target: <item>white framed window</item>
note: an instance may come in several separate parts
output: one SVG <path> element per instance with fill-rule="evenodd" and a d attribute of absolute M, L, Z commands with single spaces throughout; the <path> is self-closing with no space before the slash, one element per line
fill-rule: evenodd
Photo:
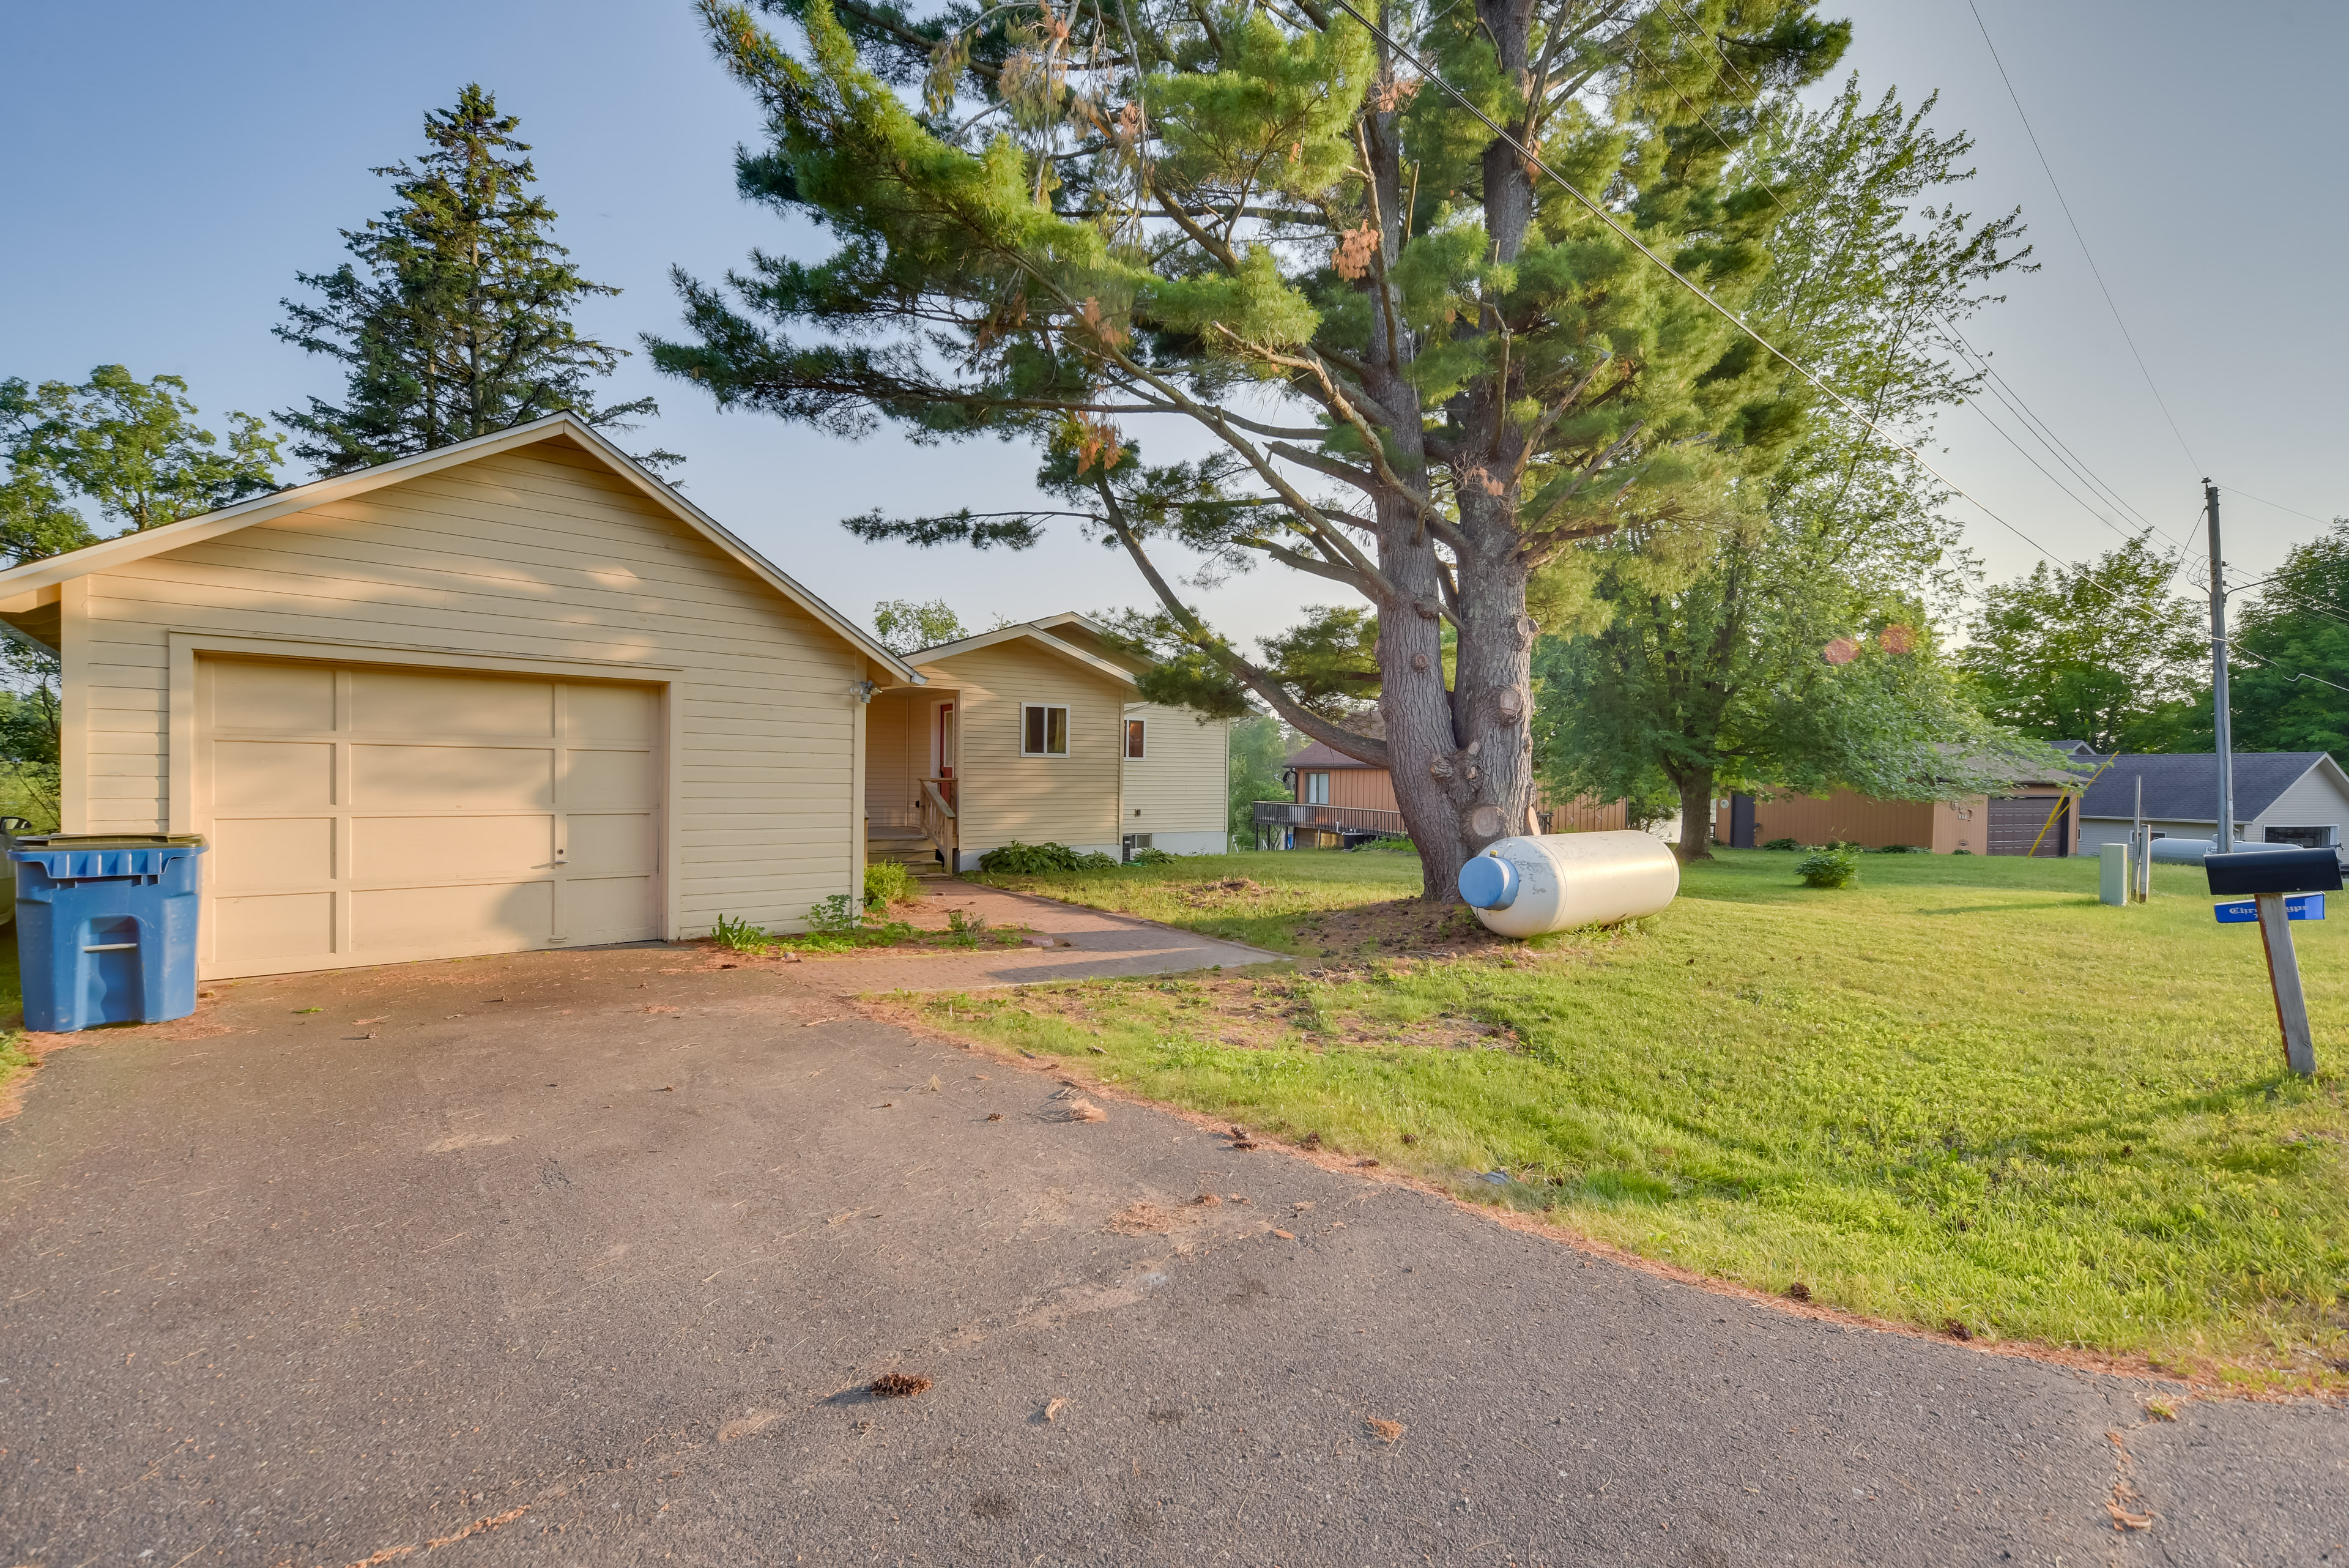
<path fill-rule="evenodd" d="M 1021 754 L 1025 756 L 1065 756 L 1069 751 L 1069 709 L 1061 705 L 1024 704 L 1022 708 L 1022 737 Z"/>
<path fill-rule="evenodd" d="M 2265 831 L 2265 841 L 2271 843 L 2289 844 L 2302 847 L 2336 847 L 2338 841 L 2338 829 L 2333 826 L 2269 826 Z"/>
<path fill-rule="evenodd" d="M 1146 721 L 1140 719 L 1126 719 L 1123 729 L 1123 756 L 1131 761 L 1146 759 Z"/>
<path fill-rule="evenodd" d="M 1330 800 L 1330 774 L 1326 772 L 1309 772 L 1302 774 L 1300 781 L 1300 801 L 1309 805 L 1328 805 Z"/>

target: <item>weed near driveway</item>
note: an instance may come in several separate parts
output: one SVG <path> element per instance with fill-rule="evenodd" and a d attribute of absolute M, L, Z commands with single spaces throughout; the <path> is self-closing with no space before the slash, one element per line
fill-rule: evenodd
<path fill-rule="evenodd" d="M 1138 1093 L 1416 1172 L 1631 1251 L 1723 1277 L 1921 1326 L 2101 1350 L 2262 1386 L 2349 1387 L 2349 1119 L 2340 1071 L 2349 1036 L 2349 935 L 2336 923 L 2299 927 L 2325 1075 L 2308 1086 L 2282 1074 L 2257 940 L 2212 922 L 2197 871 L 2158 867 L 2155 904 L 2112 909 L 2094 902 L 2094 862 L 1867 856 L 1857 889 L 1802 888 L 1789 856 L 1750 851 L 1692 868 L 1673 907 L 1635 928 L 1441 958 L 1382 958 L 1289 977 L 1117 982 L 908 1002 L 932 1025 L 1063 1058 Z M 1368 857 L 1246 856 L 1100 877 L 1058 894 L 1179 923 L 1305 945 L 1316 901 L 1396 892 L 1353 868 Z M 1258 883 L 1283 913 L 1181 909 L 1195 889 L 1238 876 Z"/>

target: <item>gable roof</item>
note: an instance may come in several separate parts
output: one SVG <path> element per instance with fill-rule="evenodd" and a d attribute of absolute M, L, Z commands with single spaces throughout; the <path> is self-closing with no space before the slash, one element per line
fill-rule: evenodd
<path fill-rule="evenodd" d="M 562 412 L 519 426 L 380 465 L 281 490 L 255 499 L 139 533 L 122 535 L 0 572 L 0 599 L 10 598 L 314 508 L 492 456 L 550 441 L 563 441 L 595 457 L 632 484 L 641 494 L 861 652 L 917 684 L 925 680 L 907 661 L 863 630 L 571 413 Z"/>
<path fill-rule="evenodd" d="M 2144 780 L 2144 812 L 2149 819 L 2216 824 L 2218 772 L 2216 753 L 2123 755 L 2110 764 L 2085 794 L 2079 810 L 2083 817 L 2132 819 L 2136 809 L 2136 780 Z M 2262 815 L 2288 790 L 2313 769 L 2324 769 L 2337 788 L 2349 795 L 2349 778 L 2326 752 L 2239 753 L 2232 755 L 2236 819 L 2248 823 Z"/>
<path fill-rule="evenodd" d="M 1135 674 L 1115 663 L 1045 630 L 1042 622 L 1017 623 L 947 644 L 917 650 L 904 657 L 907 662 L 926 665 L 1011 641 L 1026 641 L 1130 688 L 1136 686 Z M 1055 617 L 1054 621 L 1083 620 L 1082 617 Z"/>
<path fill-rule="evenodd" d="M 1287 759 L 1283 764 L 1286 769 L 1306 771 L 1322 771 L 1340 769 L 1368 769 L 1377 771 L 1388 771 L 1378 764 L 1366 763 L 1336 751 L 1325 743 L 1315 740 Z"/>

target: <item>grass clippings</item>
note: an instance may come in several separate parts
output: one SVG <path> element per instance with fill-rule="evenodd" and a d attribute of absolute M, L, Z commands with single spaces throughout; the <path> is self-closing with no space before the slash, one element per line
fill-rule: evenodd
<path fill-rule="evenodd" d="M 1071 1402 L 1068 1397 L 1052 1397 L 1046 1405 L 1042 1412 L 1042 1418 L 1048 1423 L 1056 1421 L 1058 1414 Z"/>
<path fill-rule="evenodd" d="M 1365 1424 L 1371 1433 L 1381 1442 L 1390 1445 L 1396 1443 L 1407 1429 L 1404 1424 L 1397 1421 L 1376 1417 L 1367 1417 Z"/>
<path fill-rule="evenodd" d="M 1174 1229 L 1182 1218 L 1146 1200 L 1138 1200 L 1112 1215 L 1107 1222 L 1107 1229 L 1113 1233 L 1133 1236 L 1165 1233 Z"/>
<path fill-rule="evenodd" d="M 932 1380 L 926 1377 L 892 1371 L 882 1375 L 868 1385 L 866 1391 L 875 1398 L 903 1398 L 919 1395 L 933 1386 Z"/>
<path fill-rule="evenodd" d="M 2025 1347 L 2242 1392 L 2349 1391 L 2349 931 L 2312 922 L 2298 929 L 2322 1072 L 2310 1083 L 2283 1071 L 2259 945 L 2211 922 L 2198 870 L 2158 866 L 2149 905 L 2102 907 L 2087 861 L 1920 855 L 1872 860 L 1866 884 L 1826 898 L 1794 882 L 1781 856 L 1725 850 L 1685 870 L 1681 898 L 1646 921 L 1479 950 L 1451 945 L 1309 960 L 1294 971 L 1086 981 L 992 993 L 897 999 L 895 1017 L 1032 1057 L 1086 1061 L 1092 1080 L 1235 1129 L 1234 1145 L 1319 1146 L 1321 1163 L 1388 1172 L 1661 1268 L 1844 1312 L 2000 1351 Z M 1315 901 L 1391 902 L 1417 885 L 1411 858 L 1294 852 L 1139 867 L 1047 891 L 1278 948 L 1272 914 L 1181 903 L 1237 879 L 1301 930 Z"/>
<path fill-rule="evenodd" d="M 1102 1122 L 1108 1120 L 1108 1114 L 1105 1109 L 1087 1099 L 1077 1098 L 1069 1102 L 1064 1111 L 1064 1119 L 1071 1122 Z"/>

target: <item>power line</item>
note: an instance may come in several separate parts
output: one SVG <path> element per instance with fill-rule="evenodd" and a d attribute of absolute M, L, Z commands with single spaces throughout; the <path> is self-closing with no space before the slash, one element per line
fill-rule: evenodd
<path fill-rule="evenodd" d="M 2039 160 L 2100 290 L 2158 405 L 2192 464 L 2198 470 L 2201 467 L 2164 400 L 2123 318 L 2047 159 L 1974 0 L 1968 0 L 1969 7 Z"/>
<path fill-rule="evenodd" d="M 2107 502 L 2150 531 L 2160 531 L 2080 459 L 2026 403 L 2020 392 L 1991 366 L 1988 356 L 1973 348 L 1949 314 L 1935 312 L 1960 357 L 1987 385 L 1992 396 L 2022 422 L 2025 430 L 2101 502 Z M 2020 444 L 1973 396 L 1962 400 L 2028 462 L 2097 521 L 2127 538 L 2131 532 L 2104 514 L 2096 505 L 2082 499 Z M 1713 46 L 1726 67 L 1749 90 L 1759 90 L 1716 37 L 1696 22 L 1675 0 L 1664 0 L 1673 15 Z M 1726 151 L 1735 151 L 1720 131 L 1676 86 L 1673 92 Z M 1792 215 L 1766 182 L 1762 188 L 1784 217 Z M 2189 546 L 2165 534 L 2183 551 Z"/>
<path fill-rule="evenodd" d="M 1769 355 L 1781 362 L 1867 428 L 2045 558 L 2074 565 L 2042 545 L 1938 469 L 1912 447 L 1887 432 L 1878 421 L 1763 336 L 1637 237 L 1601 205 L 1557 171 L 1434 69 L 1366 16 L 1350 0 L 1330 0 L 1395 56 L 1439 88 L 1525 161 L 1527 168 L 1547 178 L 1638 253 Z M 2107 600 L 2118 604 L 2118 596 L 2095 584 Z"/>
<path fill-rule="evenodd" d="M 2342 521 L 2341 517 L 2323 518 L 2258 497 L 2233 486 L 2227 486 L 2228 493 L 2265 506 L 2327 526 Z"/>

